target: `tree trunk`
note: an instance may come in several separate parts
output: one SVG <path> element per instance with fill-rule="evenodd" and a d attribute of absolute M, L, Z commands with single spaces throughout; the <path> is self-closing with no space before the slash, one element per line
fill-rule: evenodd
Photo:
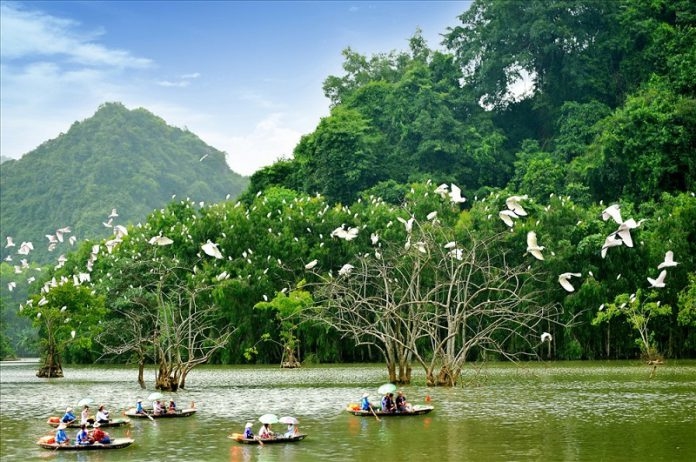
<path fill-rule="evenodd" d="M 146 387 L 144 379 L 144 360 L 140 358 L 138 365 L 138 383 L 143 390 L 147 388 Z"/>
<path fill-rule="evenodd" d="M 44 378 L 63 378 L 63 372 L 59 356 L 55 350 L 55 345 L 49 345 L 44 362 L 43 366 L 39 370 L 36 375 L 37 377 Z"/>

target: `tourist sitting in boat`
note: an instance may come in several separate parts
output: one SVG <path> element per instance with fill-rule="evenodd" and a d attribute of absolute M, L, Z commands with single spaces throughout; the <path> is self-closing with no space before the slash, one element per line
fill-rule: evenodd
<path fill-rule="evenodd" d="M 176 405 L 173 399 L 170 399 L 167 411 L 169 413 L 176 413 L 177 409 L 176 410 Z"/>
<path fill-rule="evenodd" d="M 69 442 L 69 438 L 65 430 L 68 426 L 64 423 L 60 423 L 57 429 L 55 437 L 55 442 L 58 444 L 66 444 Z"/>
<path fill-rule="evenodd" d="M 154 415 L 158 415 L 162 414 L 163 410 L 163 408 L 160 400 L 159 399 L 153 402 L 153 413 Z"/>
<path fill-rule="evenodd" d="M 254 434 L 252 429 L 253 425 L 251 422 L 247 422 L 245 426 L 244 437 L 246 439 L 252 439 L 254 438 Z"/>
<path fill-rule="evenodd" d="M 136 408 L 135 412 L 138 414 L 144 414 L 146 413 L 143 407 L 142 403 L 142 399 L 138 399 L 136 404 Z"/>
<path fill-rule="evenodd" d="M 78 445 L 85 445 L 92 444 L 92 443 L 86 430 L 86 425 L 81 425 L 81 429 L 78 432 L 76 436 L 76 440 L 75 444 Z"/>
<path fill-rule="evenodd" d="M 283 436 L 287 438 L 291 438 L 298 435 L 299 433 L 297 426 L 294 424 L 288 424 L 288 426 L 287 430 L 284 434 Z"/>
<path fill-rule="evenodd" d="M 398 412 L 406 412 L 410 411 L 410 406 L 407 402 L 402 390 L 397 391 L 397 396 L 395 400 L 396 410 Z"/>
<path fill-rule="evenodd" d="M 273 438 L 274 434 L 271 429 L 270 424 L 266 423 L 264 423 L 260 428 L 259 433 L 259 437 L 263 439 L 269 439 Z"/>
<path fill-rule="evenodd" d="M 367 411 L 371 410 L 371 405 L 369 401 L 369 395 L 366 391 L 362 396 L 360 407 L 361 410 L 363 410 Z"/>
<path fill-rule="evenodd" d="M 76 418 L 71 407 L 67 407 L 65 413 L 61 419 L 61 423 L 62 422 L 66 424 L 69 424 L 76 420 Z"/>
<path fill-rule="evenodd" d="M 393 399 L 393 393 L 388 393 L 390 394 L 385 394 L 381 401 L 382 411 L 383 412 L 395 412 L 396 408 Z"/>
<path fill-rule="evenodd" d="M 100 424 L 101 423 L 97 422 L 93 424 L 94 430 L 91 432 L 90 439 L 92 443 L 96 442 L 102 444 L 110 444 L 111 442 L 110 436 L 100 428 Z"/>
<path fill-rule="evenodd" d="M 104 405 L 100 405 L 98 409 L 98 411 L 96 415 L 96 422 L 103 423 L 101 424 L 108 423 L 109 423 L 109 413 L 108 411 L 104 409 Z"/>
<path fill-rule="evenodd" d="M 81 422 L 80 420 L 81 425 L 92 424 L 94 423 L 94 419 L 89 417 L 89 407 L 88 405 L 84 405 L 83 409 L 81 412 Z"/>

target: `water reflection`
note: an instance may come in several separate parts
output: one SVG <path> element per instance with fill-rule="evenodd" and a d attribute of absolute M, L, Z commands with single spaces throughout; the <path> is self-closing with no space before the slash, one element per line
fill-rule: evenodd
<path fill-rule="evenodd" d="M 189 376 L 188 388 L 175 394 L 179 406 L 195 401 L 199 412 L 190 418 L 134 421 L 129 427 L 108 429 L 112 437 L 131 436 L 137 443 L 123 450 L 85 453 L 57 453 L 37 448 L 33 443 L 51 429 L 44 422 L 86 396 L 106 405 L 115 417 L 153 390 L 139 390 L 134 367 L 66 367 L 66 378 L 49 380 L 35 378 L 36 364 L 0 364 L 0 457 L 4 460 L 110 461 L 123 460 L 259 461 L 376 460 L 383 462 L 422 459 L 432 460 L 696 460 L 696 362 L 685 361 L 662 367 L 655 378 L 649 381 L 647 369 L 636 363 L 589 363 L 537 364 L 522 368 L 499 365 L 468 371 L 468 386 L 449 389 L 427 389 L 417 384 L 424 380 L 416 374 L 416 384 L 403 389 L 411 404 L 423 404 L 429 395 L 436 410 L 430 415 L 407 418 L 356 417 L 342 411 L 347 403 L 357 402 L 364 391 L 374 392 L 384 381 L 383 366 L 323 366 L 291 370 L 245 367 L 201 367 Z M 296 416 L 308 438 L 298 444 L 251 446 L 237 444 L 226 437 L 232 432 L 242 432 L 246 421 L 257 423 L 258 416 L 267 412 Z M 147 383 L 154 383 L 154 371 L 148 371 Z"/>

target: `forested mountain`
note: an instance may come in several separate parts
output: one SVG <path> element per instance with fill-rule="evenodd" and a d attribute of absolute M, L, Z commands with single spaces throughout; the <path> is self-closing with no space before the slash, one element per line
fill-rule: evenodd
<path fill-rule="evenodd" d="M 236 196 L 247 186 L 248 179 L 232 172 L 225 161 L 224 154 L 207 145 L 191 132 L 167 125 L 166 122 L 144 109 L 129 110 L 119 103 L 104 103 L 91 118 L 73 124 L 68 132 L 44 143 L 20 159 L 4 162 L 0 171 L 2 206 L 0 209 L 2 237 L 12 236 L 16 242 L 17 249 L 3 249 L 3 259 L 12 250 L 16 251 L 22 241 L 33 242 L 32 261 L 46 262 L 69 250 L 67 240 L 70 235 L 79 239 L 102 238 L 113 234 L 113 225 L 142 222 L 151 211 L 162 207 L 175 196 L 198 201 L 215 202 Z M 56 228 L 71 227 L 71 234 L 65 234 L 65 242 L 59 244 L 51 254 L 47 250 L 49 242 L 45 235 L 56 235 Z M 109 216 L 114 208 L 118 212 L 109 224 Z"/>

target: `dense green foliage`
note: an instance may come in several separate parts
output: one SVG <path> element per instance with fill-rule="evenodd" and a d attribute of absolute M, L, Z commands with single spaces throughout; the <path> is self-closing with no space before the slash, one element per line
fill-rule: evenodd
<path fill-rule="evenodd" d="M 346 49 L 343 76 L 328 76 L 323 88 L 332 105 L 331 113 L 296 145 L 293 159 L 280 161 L 255 173 L 240 202 L 225 201 L 198 206 L 181 194 L 160 211 L 157 204 L 142 226 L 129 226 L 129 234 L 108 254 L 102 245 L 92 273 L 95 291 L 106 296 L 107 324 L 117 326 L 123 303 L 139 285 L 136 268 L 156 253 L 194 271 L 195 278 L 213 285 L 209 305 L 219 307 L 218 325 L 238 328 L 226 347 L 214 353 L 213 362 L 280 362 L 284 343 L 319 361 L 382 360 L 375 348 L 360 345 L 319 323 L 294 323 L 278 315 L 286 307 L 306 306 L 318 281 L 303 266 L 316 259 L 318 272 L 335 275 L 343 265 L 375 251 L 369 235 L 377 232 L 384 243 L 403 246 L 407 233 L 397 219 L 412 216 L 422 223 L 433 210 L 451 238 L 466 243 L 466 236 L 500 236 L 509 267 L 534 267 L 536 305 L 562 307 L 556 323 L 545 326 L 554 339 L 544 357 L 563 359 L 632 358 L 650 354 L 684 358 L 696 356 L 696 226 L 696 32 L 696 6 L 690 1 L 642 0 L 603 2 L 477 0 L 444 35 L 448 52 L 430 51 L 418 32 L 411 38 L 409 52 L 393 52 L 368 58 Z M 618 226 L 601 218 L 608 204 L 620 204 L 623 220 L 636 219 L 632 247 L 621 245 L 600 253 L 605 240 Z M 524 206 L 530 214 L 508 229 L 498 217 L 508 195 L 529 195 Z M 43 276 L 69 277 L 84 269 L 94 240 L 70 255 L 67 263 Z M 458 184 L 469 201 L 456 205 L 434 193 L 438 183 Z M 668 268 L 665 288 L 652 288 L 646 278 L 656 278 L 667 251 L 673 251 L 678 266 Z M 545 261 L 534 260 L 526 252 L 525 238 L 533 230 L 544 249 Z M 512 355 L 533 345 L 540 332 L 527 332 L 521 342 L 500 343 Z M 341 225 L 359 229 L 358 237 L 350 242 L 328 237 Z M 571 294 L 561 288 L 557 277 L 564 272 L 581 273 Z M 223 259 L 207 256 L 200 247 L 209 240 L 217 244 Z M 524 75 L 533 88 L 523 96 L 510 89 Z M 173 239 L 171 246 L 154 247 L 147 242 L 159 234 Z M 123 205 L 108 203 L 97 208 L 102 213 Z M 468 360 L 484 359 L 486 355 L 473 349 Z M 147 195 L 129 186 L 122 194 Z M 92 344 L 90 359 L 104 352 Z M 101 197 L 86 191 L 85 201 Z M 269 336 L 276 342 L 258 342 Z M 105 215 L 92 219 L 99 225 Z"/>

